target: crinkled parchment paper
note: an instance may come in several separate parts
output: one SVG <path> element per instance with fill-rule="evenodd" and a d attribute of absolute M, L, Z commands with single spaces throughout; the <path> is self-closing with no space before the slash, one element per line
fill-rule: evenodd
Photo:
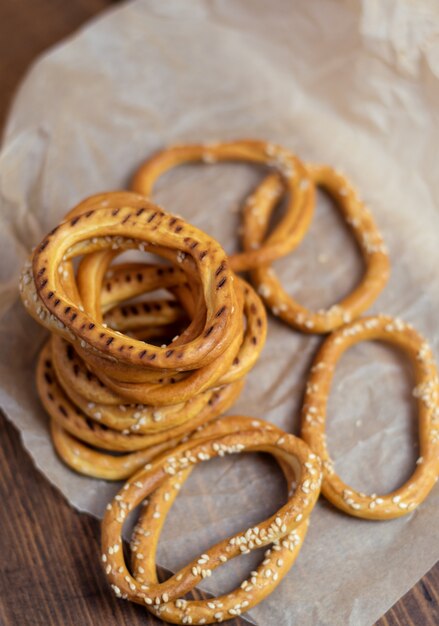
<path fill-rule="evenodd" d="M 19 91 L 6 128 L 0 160 L 0 277 L 1 407 L 18 428 L 36 464 L 77 508 L 99 516 L 117 486 L 77 476 L 58 461 L 49 442 L 47 423 L 36 396 L 34 382 L 35 359 L 45 334 L 25 313 L 18 300 L 17 278 L 29 250 L 73 205 L 88 194 L 126 186 L 137 164 L 153 151 L 168 143 L 246 137 L 257 137 L 280 142 L 307 159 L 331 163 L 347 172 L 371 208 L 389 246 L 393 268 L 390 283 L 372 310 L 402 316 L 425 333 L 439 357 L 439 232 L 437 147 L 439 143 L 439 16 L 432 2 L 329 1 L 194 0 L 190 2 L 138 0 L 111 11 L 44 56 L 34 66 Z M 439 557 L 438 488 L 419 509 L 400 521 L 374 523 L 348 518 L 321 501 L 312 515 L 311 529 L 296 565 L 273 594 L 250 613 L 259 625 L 370 625 L 426 572 Z M 416 425 L 410 369 L 401 357 L 383 345 L 362 344 L 349 351 L 340 362 L 330 400 L 329 446 L 342 476 L 354 486 L 370 492 L 386 492 L 401 483 L 412 471 L 416 457 Z M 158 561 L 172 570 L 225 534 L 254 523 L 274 510 L 285 495 L 278 470 L 268 459 L 251 456 L 208 463 L 195 471 L 177 500 L 163 533 Z M 275 264 L 288 291 L 313 308 L 327 306 L 352 288 L 363 269 L 354 245 L 334 209 L 321 200 L 310 234 L 294 254 Z M 217 237 L 229 252 L 237 246 L 238 204 L 259 180 L 262 173 L 245 165 L 183 167 L 160 180 L 155 197 L 164 205 Z M 263 417 L 296 434 L 306 371 L 319 339 L 299 335 L 271 317 L 267 344 L 234 410 Z M 242 558 L 204 582 L 214 592 L 226 590 L 251 568 L 250 558 Z"/>

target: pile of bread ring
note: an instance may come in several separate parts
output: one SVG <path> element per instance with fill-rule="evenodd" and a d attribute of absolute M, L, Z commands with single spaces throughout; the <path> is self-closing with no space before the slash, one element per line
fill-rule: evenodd
<path fill-rule="evenodd" d="M 102 525 L 102 564 L 115 595 L 141 604 L 165 621 L 181 624 L 205 624 L 227 621 L 257 604 L 277 586 L 297 558 L 308 527 L 310 514 L 320 493 L 343 512 L 360 518 L 387 520 L 409 513 L 426 498 L 439 476 L 439 388 L 436 364 L 429 345 L 410 324 L 389 316 L 360 317 L 383 290 L 389 275 L 389 260 L 385 245 L 372 216 L 344 175 L 328 166 L 305 165 L 286 148 L 260 141 L 245 140 L 226 143 L 174 146 L 160 152 L 142 164 L 133 179 L 132 190 L 90 196 L 70 211 L 33 251 L 20 278 L 21 297 L 29 313 L 51 332 L 37 364 L 37 388 L 50 420 L 51 437 L 57 452 L 66 464 L 81 474 L 109 480 L 128 480 L 108 506 Z M 420 456 L 413 474 L 403 486 L 388 495 L 361 494 L 338 478 L 327 449 L 325 434 L 326 406 L 337 361 L 346 349 L 361 340 L 380 340 L 396 344 L 413 361 L 419 417 Z M 162 583 L 157 580 L 155 556 L 161 529 L 178 491 L 196 464 L 218 456 L 258 451 L 270 453 L 280 465 L 288 485 L 288 500 L 273 516 L 216 544 Z M 228 257 L 218 241 L 152 202 L 153 188 L 159 176 L 179 164 L 197 162 L 211 164 L 220 161 L 240 161 L 267 167 L 266 176 L 244 203 L 242 214 L 242 252 Z M 285 292 L 271 265 L 275 260 L 292 253 L 304 238 L 312 220 L 318 187 L 330 194 L 356 240 L 364 260 L 365 274 L 354 291 L 326 311 L 311 312 Z M 311 367 L 304 397 L 300 439 L 260 419 L 241 416 L 220 417 L 232 406 L 264 345 L 267 329 L 266 308 L 294 329 L 306 333 L 327 333 Z M 203 579 L 229 560 L 258 548 L 267 548 L 260 566 L 234 592 L 209 600 L 188 600 L 184 597 Z M 138 507 L 140 511 L 132 536 L 130 564 L 125 561 L 121 532 L 128 514 Z M 285 200 L 283 215 L 273 228 L 271 217 L 276 207 Z M 118 257 L 130 251 L 129 260 Z M 237 275 L 244 271 L 249 281 Z"/>

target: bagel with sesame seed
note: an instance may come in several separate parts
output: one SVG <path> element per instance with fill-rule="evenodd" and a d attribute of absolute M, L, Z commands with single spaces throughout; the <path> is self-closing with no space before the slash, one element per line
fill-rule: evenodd
<path fill-rule="evenodd" d="M 180 624 L 219 623 L 245 612 L 271 593 L 291 567 L 298 555 L 307 531 L 310 514 L 318 497 L 322 473 L 320 461 L 301 440 L 264 421 L 240 416 L 231 416 L 212 422 L 189 438 L 187 442 L 147 464 L 128 481 L 108 506 L 102 524 L 102 561 L 109 583 L 116 596 L 140 604 L 165 621 Z M 295 481 L 284 506 L 267 520 L 219 542 L 191 561 L 162 584 L 157 579 L 155 557 L 161 530 L 171 506 L 180 488 L 196 465 L 215 457 L 254 451 L 263 451 L 273 455 L 283 471 L 288 485 Z M 230 560 L 260 547 L 267 547 L 263 561 L 238 588 L 222 596 L 206 600 L 188 601 L 183 597 L 217 568 Z M 122 528 L 129 514 L 143 503 L 143 507 L 131 539 L 131 567 L 128 568 L 122 548 Z"/>
<path fill-rule="evenodd" d="M 335 506 L 349 515 L 365 519 L 386 520 L 397 518 L 411 512 L 426 498 L 437 481 L 439 473 L 439 383 L 437 367 L 431 349 L 422 336 L 409 324 L 397 318 L 381 315 L 359 319 L 346 325 L 326 338 L 314 360 L 307 384 L 302 413 L 301 435 L 315 453 L 322 459 L 323 467 L 322 494 Z M 325 432 L 328 397 L 333 379 L 336 363 L 349 347 L 365 340 L 377 340 L 394 345 L 410 358 L 416 382 L 414 393 L 418 406 L 420 456 L 412 476 L 399 488 L 385 495 L 361 493 L 345 483 L 337 474 L 327 448 Z"/>
<path fill-rule="evenodd" d="M 328 166 L 302 164 L 295 155 L 281 146 L 256 140 L 242 140 L 233 142 L 171 146 L 155 154 L 140 166 L 131 182 L 133 190 L 152 198 L 154 185 L 158 178 L 168 170 L 183 163 L 203 162 L 209 164 L 225 161 L 240 161 L 269 166 L 273 170 L 247 198 L 242 211 L 242 242 L 244 251 L 230 256 L 229 261 L 234 271 L 250 271 L 252 281 L 268 309 L 275 315 L 294 328 L 305 333 L 327 333 L 358 317 L 372 305 L 387 283 L 390 269 L 388 253 L 380 233 L 371 214 L 358 197 L 357 192 L 344 175 Z M 287 294 L 272 267 L 272 262 L 294 251 L 304 237 L 311 223 L 316 196 L 316 188 L 321 188 L 330 195 L 352 232 L 363 258 L 365 269 L 364 275 L 354 290 L 341 301 L 326 310 L 310 311 Z M 270 223 L 274 210 L 287 195 L 287 205 L 281 221 L 270 230 Z"/>

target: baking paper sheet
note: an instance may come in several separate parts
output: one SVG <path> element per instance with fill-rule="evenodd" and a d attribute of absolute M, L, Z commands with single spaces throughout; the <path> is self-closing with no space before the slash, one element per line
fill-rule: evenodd
<path fill-rule="evenodd" d="M 41 58 L 32 68 L 18 93 L 6 128 L 0 160 L 0 317 L 0 402 L 5 413 L 20 430 L 24 443 L 38 466 L 76 508 L 100 516 L 116 485 L 77 476 L 57 460 L 49 440 L 46 419 L 35 394 L 34 375 L 35 359 L 45 334 L 25 313 L 18 299 L 17 277 L 30 248 L 85 195 L 126 186 L 133 171 L 143 158 L 168 143 L 256 137 L 284 144 L 305 159 L 331 163 L 347 172 L 373 211 L 390 251 L 393 266 L 390 283 L 372 310 L 402 316 L 424 332 L 439 357 L 439 232 L 437 147 L 439 143 L 439 16 L 434 2 L 329 1 L 193 0 L 189 2 L 138 0 L 107 13 Z M 250 613 L 258 625 L 371 625 L 434 564 L 439 556 L 438 488 L 425 503 L 405 519 L 376 523 L 349 518 L 321 501 L 312 515 L 311 529 L 296 565 L 274 593 Z M 387 492 L 407 478 L 415 465 L 417 432 L 410 369 L 401 357 L 383 345 L 361 344 L 345 355 L 339 365 L 329 407 L 329 446 L 341 475 L 354 486 L 370 492 Z M 158 561 L 173 570 L 220 538 L 272 513 L 285 496 L 279 472 L 268 459 L 252 456 L 211 462 L 196 469 L 178 499 L 165 526 Z M 261 172 L 244 165 L 182 167 L 166 176 L 158 183 L 156 200 L 217 237 L 228 251 L 236 250 L 239 218 L 235 208 L 261 177 Z M 310 307 L 325 307 L 347 293 L 361 274 L 361 263 L 350 237 L 334 210 L 322 201 L 310 232 L 295 254 L 275 264 L 288 291 Z M 298 416 L 306 371 L 320 339 L 301 335 L 270 317 L 268 342 L 234 410 L 269 420 L 297 434 Z M 249 571 L 251 557 L 237 559 L 204 583 L 213 592 L 227 591 Z"/>

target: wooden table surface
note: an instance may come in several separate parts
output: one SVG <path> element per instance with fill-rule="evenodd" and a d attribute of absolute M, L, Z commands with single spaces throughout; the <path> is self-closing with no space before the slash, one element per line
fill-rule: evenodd
<path fill-rule="evenodd" d="M 162 622 L 152 617 L 142 608 L 116 599 L 109 591 L 99 563 L 99 523 L 89 516 L 77 513 L 34 467 L 14 428 L 0 415 L 0 574 L 0 626 L 88 626 L 104 624 L 108 626 L 156 626 Z M 89 18 L 116 2 L 108 0 L 0 0 L 0 129 L 3 125 L 13 92 L 30 62 L 42 51 L 72 32 Z M 378 626 L 434 626 L 439 624 L 439 563 L 378 622 Z M 234 626 L 243 626 L 249 622 L 239 618 L 228 623 Z"/>

